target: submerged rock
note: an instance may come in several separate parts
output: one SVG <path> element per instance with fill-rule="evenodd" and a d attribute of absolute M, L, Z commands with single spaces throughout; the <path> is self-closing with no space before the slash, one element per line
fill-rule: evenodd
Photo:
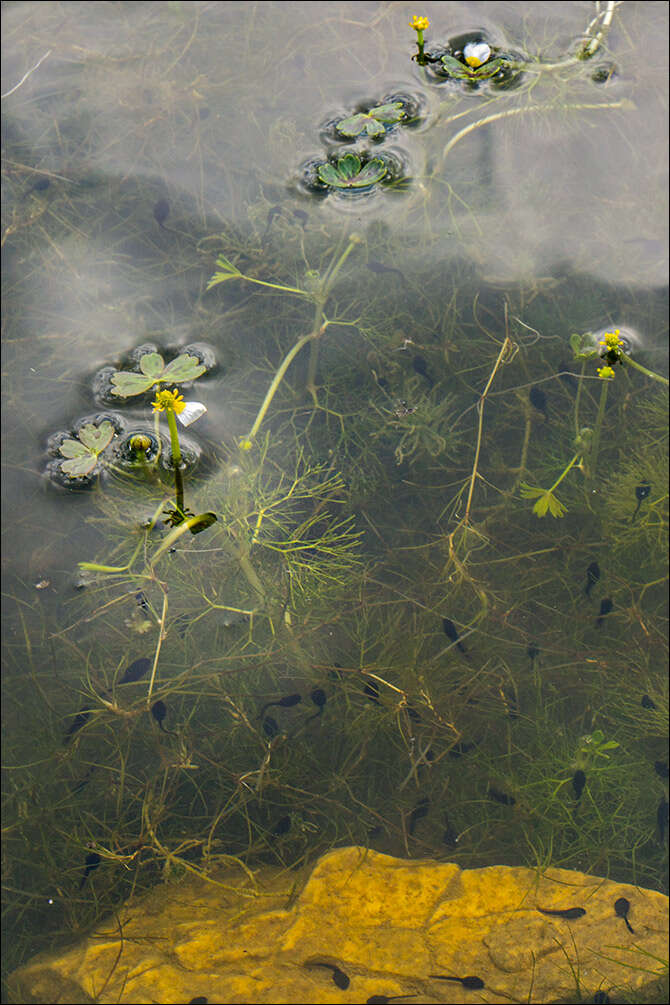
<path fill-rule="evenodd" d="M 668 898 L 657 892 L 562 869 L 537 870 L 502 866 L 465 870 L 454 864 L 397 859 L 354 846 L 326 853 L 304 879 L 300 896 L 293 896 L 297 874 L 267 865 L 254 872 L 255 886 L 239 868 L 212 873 L 211 883 L 197 878 L 164 885 L 128 904 L 74 947 L 58 953 L 43 954 L 9 976 L 12 1001 L 23 1003 L 189 1001 L 197 996 L 221 1003 L 322 1002 L 362 1002 L 373 996 L 415 995 L 419 1001 L 463 1001 L 463 986 L 452 975 L 476 975 L 488 1002 L 573 1000 L 575 973 L 579 973 L 582 1001 L 604 989 L 639 991 L 652 980 L 654 961 L 666 958 Z M 632 937 L 617 920 L 614 905 L 625 894 L 636 935 Z M 333 981 L 333 973 L 347 974 L 347 989 Z"/>

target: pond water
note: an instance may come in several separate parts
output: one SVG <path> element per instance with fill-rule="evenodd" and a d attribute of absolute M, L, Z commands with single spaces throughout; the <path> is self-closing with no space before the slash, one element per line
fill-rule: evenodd
<path fill-rule="evenodd" d="M 560 865 L 666 890 L 667 738 L 667 8 L 665 4 L 428 3 L 423 58 L 405 3 L 8 3 L 3 6 L 3 674 L 5 966 L 84 929 L 122 900 L 187 870 L 203 873 L 224 862 L 305 864 L 333 846 L 355 843 L 398 855 L 484 864 Z M 208 411 L 181 432 L 183 498 L 177 494 L 167 415 L 151 409 L 159 377 L 127 396 L 112 394 L 114 371 L 150 372 L 149 354 L 193 357 L 178 390 Z M 500 69 L 467 67 L 463 46 L 484 39 Z M 79 434 L 111 413 L 112 425 L 99 455 Z M 87 474 L 73 479 L 62 463 L 74 454 Z M 610 359 L 598 339 L 617 330 Z M 127 445 L 137 436 L 154 438 L 143 452 Z"/>

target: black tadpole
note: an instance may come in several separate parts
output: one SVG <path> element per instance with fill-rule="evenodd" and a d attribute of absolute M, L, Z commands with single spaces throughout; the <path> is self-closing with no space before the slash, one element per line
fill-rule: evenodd
<path fill-rule="evenodd" d="M 153 207 L 153 214 L 154 218 L 161 228 L 165 229 L 164 226 L 165 221 L 169 215 L 170 211 L 169 202 L 164 198 L 160 198 Z"/>
<path fill-rule="evenodd" d="M 340 968 L 332 964 L 320 962 L 308 962 L 303 965 L 307 967 L 318 967 L 331 970 L 333 981 L 337 987 L 344 990 L 350 986 L 350 979 Z"/>
<path fill-rule="evenodd" d="M 600 605 L 599 615 L 596 619 L 596 626 L 599 627 L 602 625 L 605 616 L 609 614 L 613 609 L 613 601 L 609 598 L 603 598 Z"/>
<path fill-rule="evenodd" d="M 645 481 L 644 481 L 635 487 L 635 494 L 637 501 L 637 505 L 635 510 L 631 519 L 631 523 L 635 520 L 642 502 L 650 496 L 651 488 L 651 484 Z"/>
<path fill-rule="evenodd" d="M 490 786 L 487 792 L 488 797 L 502 805 L 515 805 L 516 801 L 514 797 L 507 794 Z"/>
<path fill-rule="evenodd" d="M 132 663 L 124 672 L 118 682 L 120 684 L 136 682 L 144 677 L 149 671 L 152 665 L 151 659 L 147 658 L 139 658 Z"/>
<path fill-rule="evenodd" d="M 545 393 L 539 387 L 532 387 L 529 393 L 529 398 L 530 402 L 536 410 L 542 413 L 547 423 L 549 422 L 549 418 L 547 410 L 547 402 Z"/>
<path fill-rule="evenodd" d="M 585 595 L 589 597 L 592 587 L 597 583 L 600 578 L 600 569 L 598 563 L 594 561 L 587 567 L 586 572 L 587 581 L 585 589 Z"/>
<path fill-rule="evenodd" d="M 577 802 L 581 799 L 582 793 L 586 783 L 586 774 L 579 768 L 574 774 L 572 778 L 572 784 Z"/>
<path fill-rule="evenodd" d="M 417 997 L 417 995 L 413 994 L 389 996 L 381 994 L 379 995 L 371 995 L 366 1001 L 366 1005 L 387 1005 L 392 1001 L 401 999 Z"/>
<path fill-rule="evenodd" d="M 576 920 L 582 917 L 587 913 L 585 909 L 579 907 L 566 909 L 543 909 L 537 906 L 537 910 L 541 913 L 548 916 L 553 916 L 569 920 Z"/>
<path fill-rule="evenodd" d="M 72 735 L 83 727 L 90 717 L 91 710 L 87 707 L 83 707 L 73 720 L 66 732 L 62 744 L 67 745 Z"/>
<path fill-rule="evenodd" d="M 465 988 L 474 990 L 484 988 L 485 984 L 483 980 L 476 976 L 454 977 L 431 974 L 427 976 L 431 979 L 436 979 L 458 983 Z"/>
<path fill-rule="evenodd" d="M 630 902 L 624 897 L 617 899 L 614 905 L 615 914 L 619 917 L 623 918 L 628 929 L 631 934 L 634 934 L 634 930 L 631 926 L 628 920 L 628 915 L 631 907 Z"/>
<path fill-rule="evenodd" d="M 414 371 L 425 379 L 431 389 L 434 386 L 435 382 L 428 370 L 426 361 L 421 355 L 415 355 L 412 360 L 412 364 Z"/>
<path fill-rule="evenodd" d="M 327 697 L 325 693 L 322 689 L 318 688 L 314 688 L 310 693 L 310 698 L 314 705 L 321 710 L 322 710 L 325 705 L 327 701 Z"/>
<path fill-rule="evenodd" d="M 455 643 L 460 652 L 467 656 L 467 651 L 460 640 L 458 632 L 455 626 L 451 620 L 446 617 L 442 619 L 443 627 L 446 636 L 451 642 Z"/>
<path fill-rule="evenodd" d="M 262 722 L 263 731 L 268 738 L 271 739 L 278 735 L 279 727 L 275 719 L 270 716 L 266 716 Z"/>
<path fill-rule="evenodd" d="M 163 723 L 167 715 L 168 711 L 167 707 L 161 699 L 152 704 L 151 711 L 152 716 L 157 723 L 160 729 L 167 734 L 174 735 L 164 728 Z"/>
<path fill-rule="evenodd" d="M 98 867 L 101 861 L 101 857 L 97 853 L 91 852 L 86 856 L 84 874 L 79 885 L 79 889 L 82 889 L 90 873 Z"/>
<path fill-rule="evenodd" d="M 657 707 L 649 695 L 645 694 L 641 700 L 641 706 L 648 710 L 655 710 Z"/>
<path fill-rule="evenodd" d="M 259 717 L 262 719 L 267 708 L 274 706 L 286 708 L 287 707 L 292 707 L 300 703 L 302 699 L 301 694 L 295 693 L 283 697 L 279 700 L 267 702 L 261 710 Z"/>

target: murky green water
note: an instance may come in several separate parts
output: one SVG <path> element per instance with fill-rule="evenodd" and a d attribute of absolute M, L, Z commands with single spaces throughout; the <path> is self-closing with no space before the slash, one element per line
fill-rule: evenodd
<path fill-rule="evenodd" d="M 357 843 L 394 854 L 485 864 L 560 865 L 665 890 L 667 770 L 667 382 L 667 314 L 666 5 L 624 3 L 588 61 L 573 58 L 596 11 L 593 4 L 427 4 L 426 64 L 419 65 L 407 4 L 205 3 L 7 4 L 3 6 L 3 623 L 4 857 L 6 966 L 88 925 L 134 891 L 224 862 L 304 864 L 334 845 Z M 184 474 L 184 507 L 218 517 L 197 535 L 170 530 L 161 511 L 175 504 L 166 414 L 157 430 L 148 395 L 110 397 L 109 372 L 139 366 L 128 354 L 143 344 L 171 359 L 194 344 L 212 366 L 181 392 L 208 412 L 180 438 L 192 462 Z M 120 416 L 113 444 L 82 490 L 62 472 L 62 439 L 77 439 L 82 421 L 111 411 Z M 440 56 L 467 32 L 485 37 L 512 67 L 503 79 L 456 80 L 441 74 Z M 308 180 L 348 151 L 384 168 L 380 185 L 361 190 L 309 190 Z M 576 358 L 570 335 L 618 330 L 633 353 L 608 382 L 597 377 L 598 354 Z M 403 114 L 377 137 L 341 137 L 336 122 L 398 100 Z M 125 436 L 159 434 L 163 461 L 124 467 L 117 446 Z M 221 254 L 225 281 L 207 289 Z M 147 673 L 122 675 L 140 658 Z M 81 570 L 84 561 L 118 571 Z"/>

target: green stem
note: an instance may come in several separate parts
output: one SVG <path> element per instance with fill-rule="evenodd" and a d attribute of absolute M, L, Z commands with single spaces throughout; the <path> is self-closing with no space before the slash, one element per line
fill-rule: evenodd
<path fill-rule="evenodd" d="M 246 281 L 284 292 L 289 292 L 310 298 L 311 294 L 307 291 L 259 280 L 242 274 L 238 277 L 246 280 Z"/>
<path fill-rule="evenodd" d="M 645 374 L 648 378 L 655 380 L 668 386 L 669 382 L 668 379 L 659 374 L 653 372 L 632 359 L 623 353 L 620 358 L 625 364 L 634 368 Z"/>
<path fill-rule="evenodd" d="M 176 508 L 183 514 L 184 504 L 184 500 L 183 481 L 181 469 L 182 458 L 179 441 L 175 413 L 173 409 L 167 407 L 166 411 L 171 441 L 171 450 L 174 467 L 175 475 Z"/>
<path fill-rule="evenodd" d="M 242 446 L 248 449 L 251 445 L 252 440 L 256 436 L 276 392 L 288 368 L 295 357 L 306 343 L 315 338 L 320 332 L 312 330 L 306 335 L 300 338 L 286 356 L 276 373 L 268 390 L 251 429 L 247 437 L 242 440 Z"/>
<path fill-rule="evenodd" d="M 605 412 L 609 383 L 609 379 L 603 379 L 602 384 L 600 399 L 593 438 L 589 460 L 589 480 L 593 480 L 595 476 L 599 449 L 601 431 Z"/>
<path fill-rule="evenodd" d="M 313 335 L 314 340 L 310 349 L 306 387 L 312 397 L 315 407 L 318 403 L 316 391 L 316 378 L 318 365 L 319 349 L 318 336 L 326 329 L 321 324 L 322 313 L 335 280 L 340 270 L 351 252 L 360 242 L 358 235 L 352 235 L 347 246 L 334 265 L 326 274 L 324 278 L 321 292 L 316 304 L 314 320 Z"/>
<path fill-rule="evenodd" d="M 316 376 L 318 367 L 319 347 L 319 340 L 318 336 L 325 330 L 325 326 L 320 326 L 319 323 L 321 315 L 322 303 L 319 302 L 315 315 L 313 333 L 313 340 L 310 349 L 306 387 L 312 397 L 315 406 L 317 405 L 316 382 Z"/>
<path fill-rule="evenodd" d="M 580 432 L 579 417 L 579 408 L 582 389 L 586 364 L 584 360 L 582 363 L 581 372 L 575 399 L 574 413 L 575 425 L 575 432 L 578 437 Z"/>
<path fill-rule="evenodd" d="M 557 480 L 551 487 L 548 491 L 548 493 L 552 493 L 566 476 L 571 469 L 580 458 L 580 454 L 578 453 L 573 456 L 571 461 Z"/>

